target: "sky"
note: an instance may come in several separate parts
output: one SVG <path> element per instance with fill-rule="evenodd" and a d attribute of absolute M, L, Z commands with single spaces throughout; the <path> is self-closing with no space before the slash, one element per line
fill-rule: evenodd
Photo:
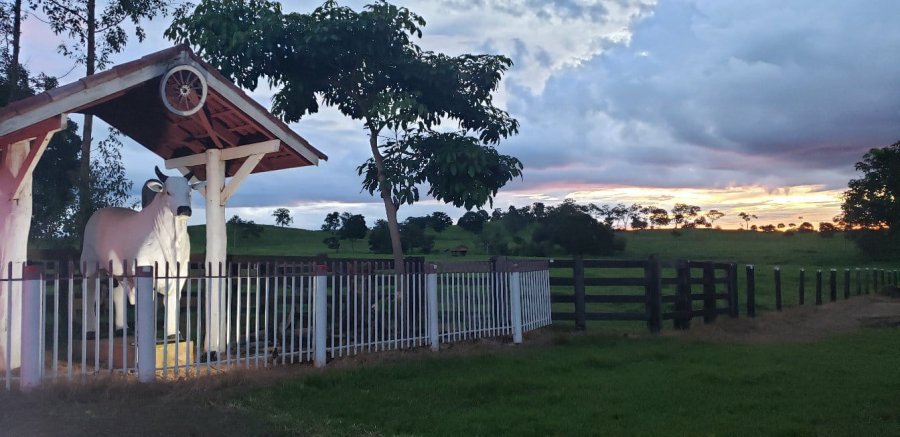
<path fill-rule="evenodd" d="M 757 224 L 829 221 L 839 213 L 840 195 L 856 173 L 853 166 L 869 148 L 886 146 L 900 140 L 900 56 L 900 32 L 892 19 L 900 14 L 900 3 L 893 0 L 857 2 L 825 0 L 758 0 L 734 2 L 715 0 L 430 0 L 394 2 L 418 13 L 428 22 L 420 46 L 449 54 L 476 53 L 504 54 L 516 63 L 504 79 L 494 101 L 521 122 L 520 134 L 499 144 L 499 152 L 518 157 L 525 165 L 524 176 L 508 184 L 495 199 L 492 207 L 524 206 L 538 201 L 553 205 L 569 197 L 579 202 L 652 204 L 667 208 L 680 201 L 727 213 L 717 224 L 738 227 L 738 212 L 757 214 Z M 329 211 L 364 213 L 370 224 L 385 215 L 382 203 L 362 190 L 355 168 L 369 157 L 366 134 L 361 124 L 326 108 L 290 126 L 330 158 L 318 166 L 252 175 L 231 199 L 226 213 L 263 223 L 273 223 L 272 210 L 283 206 L 292 210 L 295 227 L 318 228 Z M 23 61 L 31 71 L 63 76 L 61 84 L 79 79 L 83 68 L 56 52 L 64 38 L 52 34 L 37 14 L 26 21 L 23 33 Z M 124 62 L 173 45 L 161 35 L 169 21 L 158 19 L 146 25 L 148 37 L 142 44 L 134 40 L 112 62 Z M 129 140 L 124 151 L 127 174 L 137 185 L 153 175 L 152 164 L 163 166 L 160 158 Z M 425 198 L 414 206 L 401 206 L 400 218 L 443 211 L 458 219 L 465 211 Z M 283 1 L 286 11 L 310 11 L 319 2 Z M 273 90 L 263 87 L 247 93 L 269 108 Z M 193 224 L 203 223 L 202 199 L 195 195 Z M 365 2 L 343 1 L 356 9 Z M 105 129 L 95 129 L 100 140 Z"/>

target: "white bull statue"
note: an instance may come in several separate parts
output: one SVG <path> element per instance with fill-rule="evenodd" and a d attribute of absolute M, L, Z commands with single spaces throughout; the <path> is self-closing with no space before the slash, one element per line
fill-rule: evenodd
<path fill-rule="evenodd" d="M 91 216 L 86 226 L 81 257 L 82 266 L 86 266 L 84 277 L 97 277 L 98 269 L 116 278 L 113 293 L 115 327 L 117 331 L 122 330 L 125 324 L 125 305 L 123 284 L 129 291 L 129 301 L 133 305 L 135 301 L 133 284 L 128 281 L 133 266 L 159 266 L 154 290 L 166 298 L 165 307 L 167 317 L 166 335 L 172 337 L 179 335 L 176 320 L 181 289 L 187 281 L 187 272 L 189 267 L 190 245 L 186 222 L 191 215 L 191 189 L 201 189 L 205 182 L 190 183 L 191 173 L 184 177 L 166 176 L 156 167 L 158 179 L 145 182 L 142 211 L 116 207 L 100 209 Z M 96 329 L 95 296 L 91 286 L 84 293 L 86 311 L 85 318 L 85 331 L 92 332 Z M 180 280 L 175 279 L 176 268 L 180 264 Z M 169 266 L 169 279 L 165 278 L 165 265 Z"/>

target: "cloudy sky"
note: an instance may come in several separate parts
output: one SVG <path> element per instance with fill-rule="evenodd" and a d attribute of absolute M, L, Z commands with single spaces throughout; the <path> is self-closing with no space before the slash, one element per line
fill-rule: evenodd
<path fill-rule="evenodd" d="M 829 220 L 839 212 L 840 194 L 854 174 L 853 165 L 868 148 L 889 145 L 900 138 L 900 34 L 893 19 L 900 15 L 900 3 L 893 0 L 857 2 L 822 0 L 761 0 L 734 2 L 715 0 L 432 0 L 415 2 L 397 1 L 423 16 L 428 22 L 421 46 L 450 54 L 493 53 L 509 55 L 515 62 L 496 100 L 522 123 L 520 135 L 501 144 L 501 152 L 519 157 L 525 165 L 525 177 L 508 185 L 496 199 L 494 207 L 558 202 L 566 198 L 595 203 L 637 202 L 668 207 L 679 201 L 728 212 L 719 223 L 734 225 L 741 210 L 759 215 L 759 224 Z M 272 224 L 272 209 L 290 207 L 298 227 L 317 228 L 328 211 L 363 213 L 371 221 L 384 216 L 383 206 L 362 190 L 354 168 L 368 157 L 366 137 L 361 125 L 327 109 L 291 126 L 331 158 L 321 166 L 253 175 L 232 199 L 228 213 Z M 61 76 L 73 68 L 72 62 L 55 52 L 62 39 L 49 33 L 39 14 L 25 22 L 23 60 L 33 70 Z M 151 22 L 147 41 L 134 42 L 114 60 L 123 62 L 172 45 L 161 36 L 167 21 Z M 150 177 L 159 158 L 131 142 L 125 152 L 128 175 L 138 182 Z M 400 218 L 442 210 L 457 218 L 465 212 L 427 199 L 413 207 L 403 206 Z M 268 108 L 272 90 L 259 88 L 249 93 Z M 286 10 L 310 10 L 317 2 L 283 2 Z M 60 81 L 66 83 L 80 78 L 80 65 Z M 202 224 L 203 214 L 195 214 L 194 221 Z M 342 2 L 356 8 L 364 2 Z"/>

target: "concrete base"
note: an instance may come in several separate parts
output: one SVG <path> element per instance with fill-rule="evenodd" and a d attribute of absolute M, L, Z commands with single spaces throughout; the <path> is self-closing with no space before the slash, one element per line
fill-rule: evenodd
<path fill-rule="evenodd" d="M 96 347 L 99 342 L 99 362 L 102 369 L 109 369 L 109 352 L 111 347 L 113 355 L 112 365 L 113 369 L 120 369 L 124 367 L 133 368 L 135 364 L 136 350 L 134 338 L 130 336 L 125 341 L 124 345 L 121 337 L 114 338 L 112 345 L 107 339 L 93 340 L 87 340 L 86 345 L 87 349 L 86 356 L 88 366 L 93 366 Z M 175 366 L 176 360 L 176 349 L 178 353 L 178 366 L 184 366 L 195 362 L 195 347 L 193 341 L 180 341 L 176 342 L 170 342 L 166 345 L 162 344 L 156 344 L 156 369 L 162 369 L 165 365 L 170 368 Z M 77 341 L 74 345 L 74 362 L 81 362 L 81 343 Z M 123 350 L 127 346 L 127 363 L 123 363 Z"/>

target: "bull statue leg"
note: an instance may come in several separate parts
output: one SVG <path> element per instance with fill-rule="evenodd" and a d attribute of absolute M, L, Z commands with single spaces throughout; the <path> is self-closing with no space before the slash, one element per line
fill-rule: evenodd
<path fill-rule="evenodd" d="M 167 337 L 177 338 L 179 332 L 178 321 L 180 296 L 181 292 L 181 286 L 184 286 L 183 281 L 167 280 L 169 281 L 161 280 L 157 285 L 157 290 L 164 291 L 161 293 L 165 298 L 165 312 L 166 322 L 165 332 Z"/>
<path fill-rule="evenodd" d="M 125 325 L 126 312 L 125 295 L 125 291 L 123 285 L 123 280 L 120 279 L 114 283 L 114 287 L 112 291 L 113 295 L 115 329 L 118 331 L 122 331 Z"/>

